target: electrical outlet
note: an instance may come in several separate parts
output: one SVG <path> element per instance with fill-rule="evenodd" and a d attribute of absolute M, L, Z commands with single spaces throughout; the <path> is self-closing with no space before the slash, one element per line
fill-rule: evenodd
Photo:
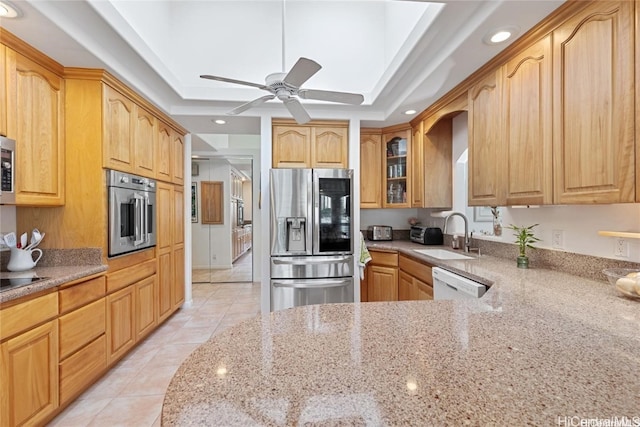
<path fill-rule="evenodd" d="M 212 254 L 212 261 L 216 261 L 217 259 L 217 258 L 216 254 Z"/>
<path fill-rule="evenodd" d="M 628 242 L 623 238 L 616 238 L 615 241 L 614 252 L 614 256 L 622 258 L 628 258 L 629 256 L 629 251 Z"/>
<path fill-rule="evenodd" d="M 553 230 L 552 233 L 552 247 L 555 249 L 562 249 L 563 247 L 563 230 Z"/>

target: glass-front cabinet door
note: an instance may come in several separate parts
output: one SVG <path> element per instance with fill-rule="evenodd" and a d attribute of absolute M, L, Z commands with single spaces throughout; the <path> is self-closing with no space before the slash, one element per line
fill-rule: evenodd
<path fill-rule="evenodd" d="M 411 207 L 411 199 L 410 195 L 411 185 L 410 137 L 411 133 L 409 129 L 383 134 L 383 148 L 385 152 L 383 156 L 384 171 L 384 182 L 383 207 L 400 208 Z"/>

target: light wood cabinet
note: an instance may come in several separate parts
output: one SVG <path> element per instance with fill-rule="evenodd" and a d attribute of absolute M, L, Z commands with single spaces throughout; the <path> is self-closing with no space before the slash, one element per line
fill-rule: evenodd
<path fill-rule="evenodd" d="M 0 397 L 0 426 L 6 426 L 43 424 L 59 405 L 58 380 L 58 292 L 52 292 L 39 297 L 2 304 L 0 311 Z"/>
<path fill-rule="evenodd" d="M 0 401 L 0 425 L 5 426 L 28 425 L 36 425 L 43 424 L 59 406 L 58 380 L 58 320 L 54 319 L 6 341 L 0 345 L 0 390 L 3 397 Z"/>
<path fill-rule="evenodd" d="M 360 208 L 382 208 L 382 191 L 383 187 L 382 180 L 382 156 L 383 152 L 382 145 L 382 136 L 379 130 L 374 130 L 370 133 L 366 129 L 362 129 L 360 139 Z"/>
<path fill-rule="evenodd" d="M 26 206 L 61 206 L 65 203 L 64 96 L 64 79 L 47 68 L 6 47 L 6 93 L 6 132 L 8 137 L 16 140 L 16 204 Z"/>
<path fill-rule="evenodd" d="M 142 280 L 135 284 L 135 301 L 136 309 L 135 311 L 136 341 L 139 341 L 152 331 L 157 326 L 158 320 L 157 287 L 157 276 L 153 275 Z"/>
<path fill-rule="evenodd" d="M 173 155 L 173 165 L 172 174 L 173 180 L 171 181 L 175 184 L 182 185 L 184 184 L 184 136 L 174 130 L 172 132 L 172 142 L 171 147 Z"/>
<path fill-rule="evenodd" d="M 411 158 L 412 154 L 411 149 L 411 129 L 403 125 L 401 129 L 389 128 L 383 129 L 383 133 L 382 137 L 384 154 L 383 155 L 383 207 L 388 208 L 404 208 L 411 207 L 411 177 L 412 167 Z"/>
<path fill-rule="evenodd" d="M 103 167 L 133 173 L 134 169 L 134 137 L 135 119 L 134 102 L 118 91 L 107 85 L 103 85 L 103 114 L 104 118 L 103 131 Z"/>
<path fill-rule="evenodd" d="M 311 164 L 311 128 L 306 126 L 294 126 L 296 125 L 284 126 L 274 125 L 272 133 L 273 142 L 272 151 L 273 160 L 272 161 L 273 168 L 309 168 Z"/>
<path fill-rule="evenodd" d="M 135 297 L 134 286 L 128 286 L 107 296 L 106 301 L 107 311 L 106 322 L 107 352 L 107 362 L 108 366 L 112 366 L 127 352 L 134 346 L 136 340 L 135 317 Z"/>
<path fill-rule="evenodd" d="M 7 136 L 7 113 L 9 106 L 7 103 L 7 95 L 6 91 L 7 83 L 7 73 L 6 46 L 0 43 L 0 113 L 0 135 Z M 11 108 L 15 108 L 12 105 Z"/>
<path fill-rule="evenodd" d="M 155 178 L 157 174 L 155 164 L 156 164 L 157 134 L 156 118 L 150 113 L 144 109 L 136 105 L 134 109 L 134 135 L 133 139 L 134 153 L 134 173 L 140 175 L 148 177 Z"/>
<path fill-rule="evenodd" d="M 330 168 L 343 169 L 348 167 L 348 127 L 323 127 L 320 126 L 312 128 L 311 161 L 312 168 Z"/>
<path fill-rule="evenodd" d="M 398 254 L 393 252 L 369 251 L 373 260 L 367 265 L 367 301 L 398 301 Z"/>
<path fill-rule="evenodd" d="M 158 321 L 162 321 L 181 306 L 184 301 L 184 288 L 185 284 L 184 277 L 184 192 L 182 187 L 165 183 L 158 183 L 158 190 L 156 196 L 156 200 L 158 208 L 158 236 L 156 248 L 157 252 L 157 315 Z"/>
<path fill-rule="evenodd" d="M 305 125 L 298 125 L 288 120 L 274 120 L 272 130 L 272 162 L 273 168 L 348 168 L 348 122 L 311 122 Z"/>
<path fill-rule="evenodd" d="M 452 142 L 453 116 L 446 116 L 434 123 L 429 129 L 423 130 L 422 152 L 415 155 L 423 159 L 422 166 L 422 172 L 419 177 L 422 184 L 422 194 L 420 207 L 439 208 L 451 208 L 453 204 Z M 418 198 L 413 199 L 417 201 L 412 207 L 417 207 Z"/>
<path fill-rule="evenodd" d="M 59 290 L 59 311 L 61 315 L 58 320 L 59 336 L 59 384 L 60 404 L 64 405 L 72 401 L 76 397 L 106 370 L 106 300 L 104 296 L 106 291 L 104 275 L 76 284 L 72 283 Z"/>
<path fill-rule="evenodd" d="M 430 264 L 418 261 L 403 254 L 399 255 L 399 266 L 400 270 L 399 281 L 399 300 L 433 300 L 433 290 L 432 267 Z"/>
<path fill-rule="evenodd" d="M 547 36 L 513 56 L 503 67 L 503 75 L 502 136 L 499 140 L 503 147 L 501 151 L 505 157 L 503 161 L 498 157 L 494 162 L 496 168 L 503 171 L 504 175 L 499 184 L 503 189 L 500 199 L 493 205 L 528 205 L 551 204 L 553 199 L 552 142 L 552 86 L 551 37 Z M 476 174 L 487 172 L 481 169 Z M 503 168 L 498 167 L 502 162 Z"/>
<path fill-rule="evenodd" d="M 501 98 L 501 69 L 490 72 L 476 84 L 469 89 L 468 94 L 469 115 L 468 120 L 469 131 L 468 152 L 468 205 L 473 206 L 497 206 L 504 196 L 500 191 L 502 178 L 503 156 L 501 140 Z"/>
<path fill-rule="evenodd" d="M 620 1 L 616 2 L 596 2 L 567 20 L 553 32 L 554 183 L 555 188 L 554 203 L 612 203 L 631 202 L 635 201 L 634 128 L 635 119 L 634 100 L 634 2 Z"/>
<path fill-rule="evenodd" d="M 410 159 L 412 164 L 411 171 L 411 207 L 424 207 L 425 177 L 425 172 L 425 159 L 426 155 L 424 153 L 423 123 L 421 122 L 411 129 L 412 136 L 411 139 L 412 150 L 413 154 Z"/>
<path fill-rule="evenodd" d="M 158 120 L 157 123 L 155 159 L 156 171 L 156 179 L 167 182 L 172 182 L 173 178 L 172 171 L 172 160 L 173 156 L 172 145 L 172 129 L 162 121 Z"/>

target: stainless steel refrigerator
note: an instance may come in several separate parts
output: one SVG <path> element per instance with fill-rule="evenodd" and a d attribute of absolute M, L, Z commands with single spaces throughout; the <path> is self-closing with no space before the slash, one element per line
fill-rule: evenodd
<path fill-rule="evenodd" d="M 313 304 L 349 302 L 354 302 L 354 234 L 352 217 L 353 209 L 353 170 L 341 169 L 271 169 L 270 174 L 270 216 L 271 220 L 270 233 L 271 261 L 270 266 L 271 282 L 271 311 L 297 306 Z"/>

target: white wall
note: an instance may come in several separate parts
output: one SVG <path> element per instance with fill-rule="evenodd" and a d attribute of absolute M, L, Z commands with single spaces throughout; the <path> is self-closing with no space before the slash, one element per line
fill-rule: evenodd
<path fill-rule="evenodd" d="M 511 230 L 505 228 L 510 224 L 525 226 L 540 223 L 536 228 L 536 236 L 543 240 L 537 245 L 542 248 L 557 249 L 569 252 L 608 258 L 640 262 L 640 239 L 626 239 L 630 255 L 626 258 L 614 256 L 615 238 L 598 236 L 598 230 L 632 231 L 640 232 L 640 203 L 633 204 L 589 205 L 560 205 L 525 208 L 501 208 L 502 214 L 503 232 L 501 237 L 491 237 L 491 239 L 513 244 L 514 238 Z M 453 124 L 454 201 L 454 211 L 465 212 L 470 221 L 470 229 L 476 236 L 484 232 L 491 233 L 492 222 L 474 222 L 474 209 L 467 207 L 467 189 L 465 151 L 468 145 L 467 113 L 454 117 Z M 554 230 L 562 231 L 563 236 L 561 248 L 552 248 L 552 234 Z M 462 220 L 453 217 L 456 221 L 453 230 L 461 233 L 464 229 Z M 441 219 L 432 219 L 431 221 L 442 223 Z M 421 217 L 425 214 L 421 212 Z"/>
<path fill-rule="evenodd" d="M 409 217 L 418 217 L 418 209 L 360 209 L 360 224 L 361 230 L 366 230 L 367 227 L 371 225 L 387 225 L 397 230 L 407 230 L 411 227 L 408 222 Z"/>
<path fill-rule="evenodd" d="M 0 205 L 0 234 L 3 235 L 10 232 L 15 232 L 17 236 L 21 231 L 16 230 L 16 207 L 9 205 Z M 1 249 L 6 249 L 6 246 L 4 245 L 4 241 L 0 238 L 1 243 L 0 246 Z"/>

